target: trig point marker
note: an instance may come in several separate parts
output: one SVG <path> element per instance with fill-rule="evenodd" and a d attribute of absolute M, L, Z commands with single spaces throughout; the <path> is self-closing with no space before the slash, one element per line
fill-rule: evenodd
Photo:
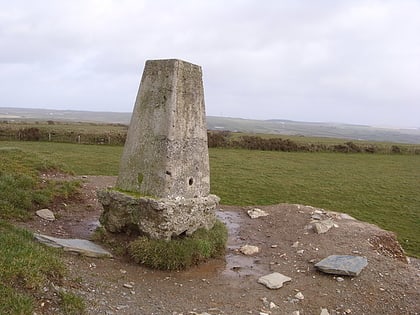
<path fill-rule="evenodd" d="M 203 84 L 201 67 L 181 60 L 170 59 L 168 60 L 150 60 L 146 62 L 127 136 L 121 161 L 118 179 L 115 189 L 101 191 L 97 194 L 104 208 L 100 221 L 109 232 L 120 232 L 133 229 L 152 238 L 162 238 L 167 239 L 182 234 L 191 234 L 201 226 L 208 229 L 213 226 L 216 219 L 214 211 L 220 199 L 210 193 L 209 165 Z"/>

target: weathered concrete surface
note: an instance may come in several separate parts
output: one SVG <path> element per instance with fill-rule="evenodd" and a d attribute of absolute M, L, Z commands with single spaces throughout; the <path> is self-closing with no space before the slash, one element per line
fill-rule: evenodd
<path fill-rule="evenodd" d="M 207 196 L 210 191 L 209 167 L 204 97 L 201 67 L 181 60 L 171 59 L 167 60 L 150 60 L 146 62 L 122 157 L 116 187 L 127 191 L 138 192 L 144 195 L 159 198 L 175 198 L 181 196 L 188 198 Z"/>
<path fill-rule="evenodd" d="M 95 244 L 89 240 L 77 239 L 62 239 L 40 234 L 34 234 L 34 237 L 40 242 L 47 245 L 52 247 L 61 248 L 65 251 L 77 253 L 87 257 L 104 258 L 109 258 L 113 257 L 112 254 L 100 246 Z"/>
<path fill-rule="evenodd" d="M 130 229 L 155 239 L 170 239 L 175 236 L 182 234 L 190 235 L 199 228 L 212 228 L 216 220 L 215 211 L 219 201 L 218 197 L 214 195 L 209 195 L 205 197 L 165 199 L 156 199 L 145 197 L 137 197 L 113 190 L 104 190 L 98 192 L 98 196 L 104 208 L 104 212 L 100 218 L 100 222 L 105 225 L 107 230 L 111 232 L 122 232 Z"/>
<path fill-rule="evenodd" d="M 106 229 L 112 232 L 121 232 L 128 229 L 135 230 L 152 238 L 162 238 L 167 239 L 183 233 L 190 234 L 202 227 L 209 229 L 213 227 L 216 219 L 214 211 L 219 201 L 218 197 L 210 194 L 209 164 L 203 87 L 201 67 L 181 60 L 170 59 L 168 60 L 150 60 L 146 62 L 121 161 L 120 168 L 115 190 L 105 190 L 98 193 L 98 197 L 104 208 L 100 221 Z"/>

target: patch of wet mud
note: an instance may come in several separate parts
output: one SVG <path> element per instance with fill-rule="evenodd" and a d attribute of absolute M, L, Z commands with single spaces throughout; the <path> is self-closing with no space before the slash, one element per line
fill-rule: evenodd
<path fill-rule="evenodd" d="M 78 238 L 85 239 L 91 239 L 91 236 L 100 225 L 100 223 L 98 219 L 93 219 L 95 220 L 77 222 L 75 223 L 70 222 L 67 226 L 69 236 L 70 235 Z"/>
<path fill-rule="evenodd" d="M 226 262 L 225 267 L 222 273 L 224 276 L 239 277 L 254 275 L 258 275 L 263 272 L 262 267 L 259 267 L 257 258 L 250 256 L 246 256 L 240 253 L 239 249 L 244 243 L 239 236 L 239 232 L 242 221 L 241 212 L 225 211 L 217 211 L 216 214 L 219 219 L 224 223 L 225 223 L 228 229 L 228 235 L 227 254 L 225 258 Z"/>
<path fill-rule="evenodd" d="M 258 259 L 251 256 L 246 256 L 240 253 L 239 249 L 244 243 L 239 236 L 240 227 L 243 220 L 241 216 L 241 212 L 229 211 L 217 211 L 216 216 L 228 227 L 228 234 L 227 251 L 225 257 L 218 259 L 212 259 L 199 265 L 182 272 L 183 276 L 194 278 L 201 278 L 210 277 L 219 274 L 230 277 L 241 277 L 253 275 L 259 275 L 264 273 L 262 266 L 258 264 Z M 97 218 L 91 218 L 91 220 L 72 222 L 68 222 L 67 226 L 68 234 L 78 238 L 86 239 L 90 239 L 95 230 L 101 225 Z"/>

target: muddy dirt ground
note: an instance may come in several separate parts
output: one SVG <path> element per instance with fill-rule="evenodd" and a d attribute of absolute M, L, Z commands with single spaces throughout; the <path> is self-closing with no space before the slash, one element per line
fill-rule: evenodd
<path fill-rule="evenodd" d="M 309 206 L 280 204 L 271 206 L 255 206 L 268 212 L 269 216 L 253 219 L 248 216 L 246 211 L 255 207 L 220 206 L 218 215 L 229 227 L 228 248 L 224 259 L 216 259 L 186 271 L 170 272 L 151 270 L 130 262 L 127 258 L 117 256 L 112 259 L 97 259 L 65 254 L 64 259 L 69 271 L 68 278 L 73 285 L 73 291 L 85 297 L 88 314 L 168 314 L 172 315 L 189 314 L 314 314 L 319 315 L 323 307 L 331 314 L 420 314 L 420 272 L 418 260 L 413 259 L 408 263 L 393 235 L 372 225 L 347 218 L 336 213 L 330 213 L 323 215 L 333 219 L 337 226 L 323 234 L 317 234 L 308 226 L 316 209 Z M 58 218 L 53 223 L 37 217 L 24 225 L 34 231 L 57 237 L 89 238 L 97 226 L 101 208 L 96 199 L 96 189 L 114 185 L 115 177 L 90 176 L 82 178 L 83 186 L 81 199 L 68 204 L 58 203 L 52 209 Z M 338 277 L 321 273 L 315 269 L 314 264 L 332 254 L 358 255 L 367 257 L 368 265 L 358 277 Z M 279 272 L 293 279 L 278 290 L 271 290 L 256 282 L 258 278 L 272 272 Z M 253 256 L 242 255 L 237 248 L 246 244 L 259 246 L 260 252 Z M 52 313 L 52 307 L 45 302 L 43 313 Z M 305 299 L 298 299 L 294 296 L 300 291 Z"/>

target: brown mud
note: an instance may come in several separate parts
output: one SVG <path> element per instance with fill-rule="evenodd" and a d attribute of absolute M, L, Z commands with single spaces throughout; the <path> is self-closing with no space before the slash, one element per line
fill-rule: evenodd
<path fill-rule="evenodd" d="M 343 217 L 336 213 L 328 213 L 337 225 L 325 234 L 317 234 L 308 226 L 316 208 L 300 205 L 280 204 L 271 206 L 257 207 L 268 212 L 269 216 L 256 219 L 250 219 L 246 212 L 250 207 L 220 206 L 219 217 L 229 227 L 229 238 L 226 256 L 222 259 L 215 259 L 185 271 L 172 272 L 151 270 L 135 264 L 124 257 L 117 256 L 112 259 L 96 259 L 64 254 L 64 260 L 69 270 L 68 280 L 72 285 L 72 290 L 86 299 L 88 314 L 168 314 L 172 315 L 201 314 L 291 314 L 298 310 L 300 315 L 313 314 L 319 315 L 322 308 L 328 309 L 329 314 L 420 314 L 420 272 L 417 259 L 408 264 L 394 235 L 373 225 Z M 57 237 L 89 238 L 98 225 L 101 207 L 96 198 L 96 189 L 114 185 L 115 177 L 89 176 L 84 178 L 81 196 L 68 204 L 57 204 L 51 209 L 58 218 L 52 223 L 36 217 L 23 225 L 34 231 Z M 367 257 L 368 265 L 358 277 L 338 277 L 321 273 L 314 268 L 313 264 L 332 254 L 358 255 Z M 293 279 L 282 288 L 272 291 L 257 282 L 258 278 L 272 272 L 279 272 Z M 258 246 L 261 252 L 253 256 L 244 256 L 239 251 L 239 247 L 246 244 Z M 304 297 L 301 301 L 294 297 L 300 291 Z M 53 310 L 45 308 L 42 314 L 52 314 Z"/>

